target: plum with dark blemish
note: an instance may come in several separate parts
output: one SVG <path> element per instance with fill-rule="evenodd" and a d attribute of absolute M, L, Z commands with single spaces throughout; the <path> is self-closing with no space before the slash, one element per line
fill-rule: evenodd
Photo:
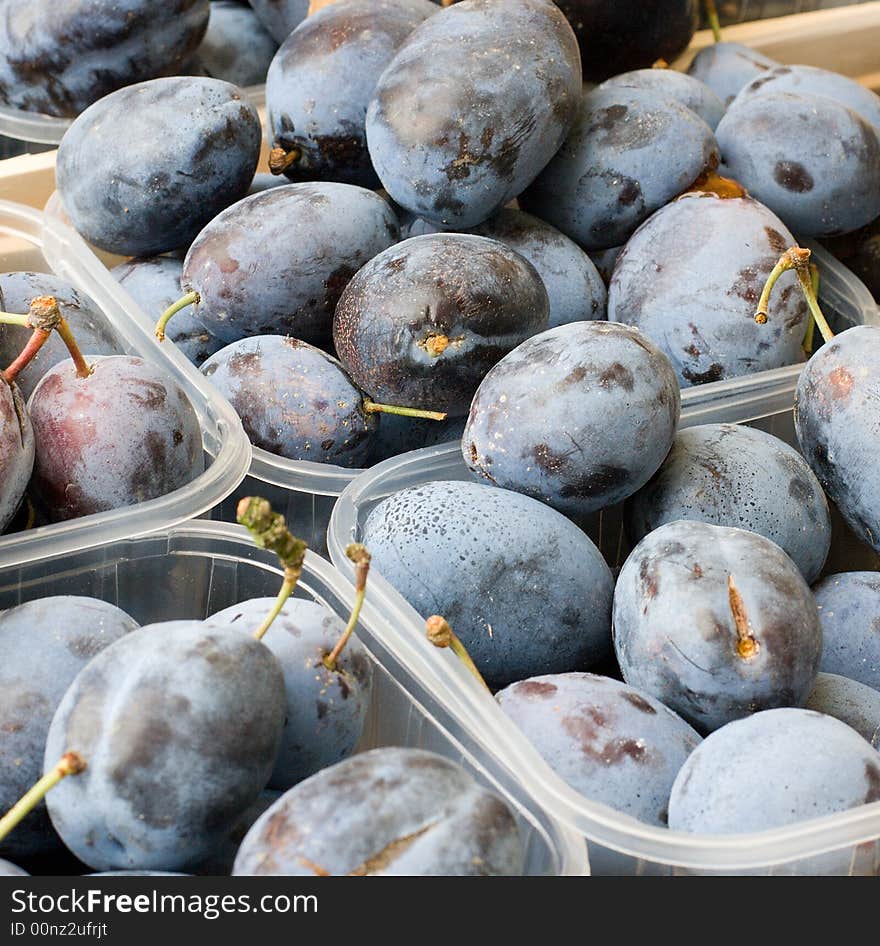
<path fill-rule="evenodd" d="M 192 481 L 205 469 L 200 422 L 183 389 L 161 368 L 138 357 L 121 355 L 88 358 L 93 370 L 88 378 L 79 378 L 70 361 L 59 363 L 42 377 L 28 403 L 35 439 L 35 459 L 32 483 L 34 498 L 51 520 L 55 522 L 135 504 L 164 495 Z"/>
<path fill-rule="evenodd" d="M 376 505 L 364 523 L 362 540 L 372 553 L 374 567 L 422 616 L 444 614 L 490 686 L 500 687 L 532 675 L 588 669 L 610 651 L 610 612 L 613 582 L 610 570 L 592 541 L 562 514 L 524 495 L 485 485 L 458 481 L 439 481 L 397 492 Z"/>
<path fill-rule="evenodd" d="M 577 40 L 557 6 L 544 0 L 466 0 L 428 18 L 408 37 L 379 79 L 365 119 L 369 154 L 382 185 L 394 200 L 418 216 L 449 230 L 473 226 L 493 215 L 531 183 L 561 145 L 574 120 L 581 91 L 581 68 Z"/>
<path fill-rule="evenodd" d="M 284 725 L 286 703 L 282 670 L 277 660 L 265 645 L 233 628 L 209 628 L 197 621 L 177 621 L 147 626 L 130 633 L 103 650 L 78 674 L 58 707 L 49 730 L 45 757 L 47 769 L 73 745 L 88 765 L 78 777 L 65 779 L 46 797 L 51 820 L 67 847 L 96 870 L 126 869 L 174 871 L 198 864 L 223 843 L 232 827 L 265 787 L 274 766 Z"/>
<path fill-rule="evenodd" d="M 858 537 L 880 552 L 880 466 L 876 461 L 876 450 L 880 428 L 880 329 L 876 326 L 858 326 L 840 333 L 814 355 L 801 372 L 795 396 L 794 415 L 795 429 L 800 450 L 830 498 Z"/>
<path fill-rule="evenodd" d="M 69 685 L 90 660 L 107 646 L 137 628 L 137 622 L 115 605 L 93 598 L 70 596 L 51 596 L 23 604 L 0 613 L 0 796 L 0 812 L 6 812 L 41 776 L 47 736 L 52 718 Z M 50 822 L 45 806 L 41 805 L 27 816 L 17 829 L 0 842 L 0 854 L 19 861 L 58 852 L 62 845 Z"/>
<path fill-rule="evenodd" d="M 0 375 L 0 534 L 13 519 L 26 492 L 33 470 L 35 454 L 35 443 L 32 423 L 23 397 L 16 383 L 10 384 Z"/>
<path fill-rule="evenodd" d="M 691 520 L 754 531 L 778 544 L 796 564 L 809 584 L 819 577 L 831 544 L 831 523 L 827 500 L 817 479 L 799 453 L 782 440 L 758 429 L 730 424 L 707 424 L 681 430 L 676 436 L 671 451 L 651 481 L 627 500 L 625 511 L 626 534 L 633 545 L 661 525 L 679 520 Z"/>
<path fill-rule="evenodd" d="M 579 522 L 588 514 L 623 500 L 644 485 L 663 462 L 673 442 L 680 412 L 680 389 L 668 359 L 636 329 L 613 322 L 578 322 L 554 328 L 528 339 L 490 370 L 475 393 L 462 442 L 462 456 L 473 474 L 545 502 Z"/>
<path fill-rule="evenodd" d="M 813 690 L 804 704 L 804 708 L 832 716 L 853 728 L 875 748 L 880 750 L 880 692 L 873 687 L 834 673 L 820 672 Z"/>
<path fill-rule="evenodd" d="M 282 44 L 287 37 L 308 15 L 310 0 L 246 0 L 277 43 Z"/>
<path fill-rule="evenodd" d="M 372 675 L 371 657 L 356 638 L 349 639 L 335 669 L 329 670 L 322 659 L 331 652 L 345 630 L 344 622 L 318 602 L 290 598 L 262 640 L 277 658 L 283 670 L 286 698 L 286 719 L 279 753 L 268 785 L 270 789 L 286 790 L 311 775 L 350 756 L 362 734 L 370 702 Z M 254 633 L 276 600 L 261 598 L 243 602 L 210 616 L 205 623 L 210 627 L 229 627 L 245 633 Z"/>
<path fill-rule="evenodd" d="M 376 401 L 446 412 L 454 417 L 466 414 L 475 390 L 489 369 L 522 341 L 547 327 L 549 312 L 548 294 L 535 268 L 525 258 L 499 241 L 471 235 L 440 233 L 411 238 L 384 251 L 359 270 L 341 295 L 332 326 L 337 354 L 354 381 Z"/>
<path fill-rule="evenodd" d="M 608 319 L 636 326 L 668 355 L 682 387 L 726 379 L 803 361 L 802 347 L 809 314 L 793 272 L 782 275 L 774 304 L 774 319 L 766 324 L 756 324 L 754 315 L 765 282 L 780 256 L 796 240 L 774 212 L 748 196 L 723 197 L 702 191 L 688 193 L 657 211 L 635 232 L 618 257 L 609 288 Z"/>
<path fill-rule="evenodd" d="M 727 108 L 741 89 L 751 81 L 779 65 L 777 61 L 751 48 L 735 42 L 720 42 L 701 49 L 694 58 L 688 68 L 688 74 L 700 80 L 712 90 Z"/>
<path fill-rule="evenodd" d="M 122 87 L 178 71 L 192 55 L 208 27 L 210 5 L 207 0 L 167 0 L 159 5 L 149 0 L 4 0 L 0 20 L 0 103 L 10 107 L 57 116 L 73 117 L 96 101 Z M 127 147 L 140 138 L 123 142 Z"/>
<path fill-rule="evenodd" d="M 199 234 L 187 253 L 181 282 L 184 292 L 197 292 L 194 312 L 212 334 L 228 343 L 251 335 L 284 334 L 330 349 L 334 311 L 344 287 L 363 264 L 398 241 L 398 227 L 394 214 L 386 200 L 371 191 L 347 184 L 318 182 L 286 185 L 247 197 L 214 218 Z"/>
<path fill-rule="evenodd" d="M 140 307 L 146 315 L 151 316 L 164 311 L 181 296 L 182 260 L 164 256 L 145 259 L 133 259 L 120 264 L 111 269 L 111 273 Z M 167 337 L 197 367 L 222 348 L 224 343 L 210 334 L 191 308 L 177 315 Z M 81 342 L 85 347 L 92 351 L 87 342 Z"/>
<path fill-rule="evenodd" d="M 502 709 L 525 734 L 556 773 L 581 794 L 649 824 L 665 827 L 669 794 L 677 772 L 702 739 L 689 725 L 656 699 L 608 677 L 584 673 L 570 673 L 535 677 L 511 685 L 495 695 Z"/>
<path fill-rule="evenodd" d="M 582 98 L 575 126 L 555 156 L 520 199 L 521 208 L 552 224 L 589 251 L 617 246 L 625 242 L 637 227 L 655 211 L 691 186 L 700 175 L 718 166 L 718 148 L 709 126 L 696 113 L 669 96 L 645 89 L 597 88 Z"/>
<path fill-rule="evenodd" d="M 58 150 L 56 173 L 58 192 L 72 223 L 85 238 L 102 249 L 125 256 L 147 257 L 187 245 L 212 218 L 246 193 L 255 172 L 260 149 L 261 127 L 257 110 L 236 86 L 214 79 L 194 77 L 168 77 L 135 84 L 108 95 L 82 113 L 67 130 Z"/>
<path fill-rule="evenodd" d="M 880 574 L 873 572 L 850 572 L 825 576 L 813 589 L 823 633 L 824 646 L 820 668 L 824 672 L 842 675 L 880 691 Z"/>
<path fill-rule="evenodd" d="M 212 0 L 207 30 L 193 57 L 187 65 L 187 69 L 195 74 L 222 80 L 243 87 L 263 84 L 266 80 L 268 70 L 279 45 L 269 33 L 251 8 L 236 0 Z"/>
<path fill-rule="evenodd" d="M 439 11 L 429 0 L 343 0 L 323 8 L 300 24 L 286 39 L 271 64 L 265 85 L 269 142 L 282 154 L 272 153 L 269 161 L 292 180 L 332 180 L 372 188 L 381 187 L 367 152 L 365 116 L 377 82 L 401 44 L 419 23 Z"/>
<path fill-rule="evenodd" d="M 379 420 L 379 426 L 372 439 L 368 463 L 374 464 L 413 450 L 460 441 L 463 434 L 467 418 L 463 416 L 439 422 L 392 415 L 384 413 Z"/>
<path fill-rule="evenodd" d="M 725 106 L 718 97 L 705 83 L 690 75 L 666 68 L 645 68 L 616 75 L 604 81 L 599 88 L 608 90 L 622 88 L 650 90 L 673 99 L 690 109 L 706 122 L 713 131 L 724 115 Z"/>
<path fill-rule="evenodd" d="M 845 105 L 822 95 L 764 91 L 754 95 L 741 94 L 731 105 L 715 132 L 728 172 L 755 197 L 771 209 L 799 236 L 829 236 L 856 230 L 880 215 L 880 142 L 878 130 Z"/>
<path fill-rule="evenodd" d="M 232 874 L 239 876 L 514 876 L 523 874 L 524 860 L 522 841 L 512 812 L 503 800 L 477 783 L 461 766 L 437 754 L 419 749 L 390 747 L 371 750 L 323 770 L 284 794 L 256 823 L 241 845 Z"/>
<path fill-rule="evenodd" d="M 798 568 L 776 544 L 755 533 L 698 522 L 679 521 L 663 525 L 644 538 L 626 559 L 615 588 L 613 620 L 615 650 L 625 682 L 657 697 L 702 733 L 714 731 L 730 721 L 769 708 L 800 705 L 814 687 L 822 648 L 822 634 L 816 603 Z"/>

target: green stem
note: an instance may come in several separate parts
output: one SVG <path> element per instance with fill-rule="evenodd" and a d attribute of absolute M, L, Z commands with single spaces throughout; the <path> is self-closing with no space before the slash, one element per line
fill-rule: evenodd
<path fill-rule="evenodd" d="M 713 35 L 715 43 L 720 43 L 722 40 L 721 28 L 716 6 L 714 0 L 704 0 L 706 13 Z"/>
<path fill-rule="evenodd" d="M 826 344 L 834 339 L 834 335 L 821 309 L 814 291 L 809 269 L 798 267 L 797 272 L 798 279 L 816 325 Z"/>
<path fill-rule="evenodd" d="M 427 638 L 436 646 L 442 648 L 449 647 L 467 669 L 487 691 L 491 692 L 482 675 L 470 656 L 467 650 L 450 626 L 446 619 L 439 615 L 435 615 L 428 618 L 425 625 Z"/>
<path fill-rule="evenodd" d="M 29 316 L 28 314 L 23 315 L 3 312 L 0 315 L 0 324 L 12 325 L 22 327 L 30 327 Z"/>
<path fill-rule="evenodd" d="M 66 320 L 62 318 L 56 328 L 58 333 L 62 339 L 75 365 L 77 376 L 83 378 L 90 376 L 92 369 L 85 360 Z"/>
<path fill-rule="evenodd" d="M 367 413 L 384 413 L 402 416 L 440 421 L 447 419 L 447 413 L 423 410 L 376 403 L 366 398 L 363 403 L 363 410 Z"/>
<path fill-rule="evenodd" d="M 805 355 L 809 358 L 813 350 L 815 321 L 815 318 L 809 318 L 807 327 L 802 346 Z M 810 265 L 811 286 L 814 295 L 818 298 L 820 279 L 818 266 L 812 263 Z"/>
<path fill-rule="evenodd" d="M 261 640 L 282 611 L 285 604 L 295 588 L 302 571 L 297 572 L 293 570 L 285 570 L 285 575 L 283 583 L 272 609 L 258 629 L 253 633 L 254 639 Z"/>
<path fill-rule="evenodd" d="M 69 752 L 64 755 L 52 770 L 45 775 L 30 789 L 22 797 L 0 820 L 0 842 L 43 800 L 48 792 L 67 776 L 78 774 L 86 768 L 86 763 L 77 753 Z"/>
<path fill-rule="evenodd" d="M 183 309 L 200 301 L 199 292 L 191 291 L 178 300 L 170 306 L 165 311 L 161 316 L 156 326 L 155 335 L 160 342 L 165 340 L 165 330 L 168 323 L 175 314 Z"/>
<path fill-rule="evenodd" d="M 357 625 L 365 597 L 367 580 L 371 559 L 369 552 L 362 544 L 352 543 L 346 549 L 346 555 L 355 565 L 356 586 L 355 584 L 356 595 L 355 602 L 347 625 L 340 639 L 331 652 L 323 657 L 323 664 L 330 671 L 336 671 L 338 659 L 353 633 Z"/>

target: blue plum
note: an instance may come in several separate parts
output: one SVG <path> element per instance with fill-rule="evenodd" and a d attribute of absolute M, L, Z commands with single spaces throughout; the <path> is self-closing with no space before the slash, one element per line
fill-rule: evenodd
<path fill-rule="evenodd" d="M 753 531 L 777 543 L 796 564 L 809 584 L 819 577 L 831 544 L 831 524 L 828 504 L 820 485 L 800 453 L 778 438 L 755 428 L 730 424 L 709 424 L 683 429 L 676 436 L 669 455 L 650 482 L 626 502 L 625 520 L 628 539 L 634 544 L 663 524 L 685 519 Z"/>
<path fill-rule="evenodd" d="M 701 737 L 680 717 L 652 697 L 607 677 L 582 672 L 541 676 L 515 683 L 496 694 L 501 708 L 525 734 L 557 774 L 588 799 L 602 803 L 651 825 L 666 826 L 669 794 L 676 775 L 691 752 L 701 741 Z"/>
<path fill-rule="evenodd" d="M 409 451 L 451 442 L 460 441 L 466 424 L 466 417 L 458 417 L 439 422 L 435 421 L 383 414 L 379 421 L 379 427 L 372 439 L 368 463 L 374 464 Z"/>
<path fill-rule="evenodd" d="M 263 84 L 266 80 L 268 69 L 279 46 L 250 7 L 234 0 L 213 0 L 207 30 L 188 66 L 197 74 L 225 81 L 242 87 Z"/>
<path fill-rule="evenodd" d="M 337 355 L 355 382 L 377 402 L 446 412 L 455 417 L 466 413 L 475 390 L 489 369 L 518 344 L 547 326 L 550 305 L 545 287 L 533 265 L 501 242 L 471 235 L 440 233 L 411 238 L 379 254 L 357 273 L 342 293 L 334 316 L 333 331 Z"/>
<path fill-rule="evenodd" d="M 265 83 L 269 141 L 282 153 L 269 162 L 282 160 L 284 172 L 291 180 L 333 180 L 372 188 L 380 186 L 367 150 L 365 116 L 377 82 L 401 44 L 417 25 L 438 10 L 429 0 L 342 0 L 325 7 L 299 25 L 287 38 L 272 63 Z"/>
<path fill-rule="evenodd" d="M 244 812 L 229 831 L 224 842 L 214 849 L 207 859 L 201 862 L 192 869 L 194 873 L 203 876 L 229 876 L 232 872 L 235 858 L 244 838 L 261 815 L 280 798 L 281 792 L 265 789 L 258 797 Z"/>
<path fill-rule="evenodd" d="M 150 625 L 128 634 L 95 656 L 70 685 L 52 720 L 44 759 L 47 769 L 72 747 L 86 760 L 87 768 L 74 778 L 66 779 L 46 797 L 51 820 L 66 845 L 85 863 L 98 870 L 125 869 L 175 871 L 199 863 L 223 843 L 233 825 L 264 788 L 274 766 L 282 734 L 286 706 L 283 676 L 277 660 L 263 644 L 233 628 L 207 628 L 202 622 L 180 621 Z"/>
<path fill-rule="evenodd" d="M 616 75 L 602 83 L 600 88 L 609 90 L 618 88 L 643 89 L 656 92 L 679 102 L 693 111 L 707 123 L 710 128 L 714 130 L 723 116 L 726 107 L 716 94 L 704 83 L 692 76 L 667 68 L 646 68 Z"/>
<path fill-rule="evenodd" d="M 850 572 L 825 576 L 813 589 L 823 633 L 824 645 L 820 669 L 825 672 L 842 675 L 880 691 L 880 574 L 873 572 Z"/>
<path fill-rule="evenodd" d="M 528 497 L 502 489 L 462 481 L 441 481 L 403 490 L 381 501 L 370 513 L 363 527 L 362 541 L 372 552 L 374 568 L 424 617 L 439 613 L 447 618 L 489 684 L 498 687 L 537 674 L 586 669 L 610 651 L 610 612 L 613 582 L 609 568 L 589 538 L 561 514 Z"/>
<path fill-rule="evenodd" d="M 28 873 L 14 864 L 6 860 L 0 859 L 0 876 L 10 877 L 13 876 L 28 876 Z"/>
<path fill-rule="evenodd" d="M 818 612 L 808 585 L 790 558 L 773 542 L 755 533 L 698 522 L 678 521 L 659 527 L 640 542 L 624 563 L 615 589 L 613 620 L 615 650 L 625 682 L 655 696 L 702 732 L 714 731 L 728 722 L 765 709 L 799 704 L 810 694 L 818 672 L 823 640 Z"/>
<path fill-rule="evenodd" d="M 247 195 L 248 196 L 267 190 L 286 185 L 290 182 L 284 177 L 279 177 L 270 173 L 257 173 L 254 177 Z"/>
<path fill-rule="evenodd" d="M 67 689 L 77 675 L 96 654 L 137 627 L 137 622 L 114 605 L 93 598 L 69 596 L 50 596 L 23 604 L 0 613 L 0 733 L 0 812 L 5 813 L 41 776 L 47 736 L 53 716 Z M 19 860 L 55 852 L 61 849 L 61 842 L 52 828 L 45 806 L 40 804 L 0 845 L 0 854 Z"/>
<path fill-rule="evenodd" d="M 608 319 L 636 326 L 668 356 L 682 386 L 711 382 L 803 361 L 802 346 L 809 314 L 793 272 L 782 275 L 774 302 L 774 318 L 766 325 L 756 325 L 754 314 L 765 282 L 780 256 L 796 239 L 770 209 L 747 196 L 722 197 L 705 191 L 686 194 L 656 212 L 633 235 L 617 259 L 609 288 Z"/>
<path fill-rule="evenodd" d="M 372 676 L 371 658 L 356 637 L 349 640 L 339 658 L 336 670 L 328 670 L 322 662 L 342 636 L 346 625 L 321 603 L 300 599 L 289 599 L 262 640 L 278 660 L 283 672 L 286 697 L 286 719 L 279 752 L 268 786 L 272 789 L 285 790 L 322 769 L 351 755 L 362 734 L 370 703 Z M 211 616 L 206 623 L 209 627 L 230 627 L 252 634 L 272 608 L 275 599 L 261 598 L 243 602 Z"/>
<path fill-rule="evenodd" d="M 257 110 L 236 86 L 214 79 L 191 77 L 168 77 L 132 85 L 106 96 L 82 113 L 67 130 L 58 150 L 56 173 L 58 192 L 72 223 L 83 236 L 101 249 L 126 256 L 147 257 L 187 245 L 214 216 L 246 193 L 255 172 L 260 149 L 261 127 Z"/>
<path fill-rule="evenodd" d="M 124 86 L 175 72 L 187 61 L 203 37 L 208 24 L 210 6 L 207 0 L 168 0 L 160 4 L 142 0 L 65 0 L 61 3 L 46 0 L 5 0 L 0 17 L 0 104 L 57 116 L 73 117 L 99 99 Z"/>
<path fill-rule="evenodd" d="M 323 770 L 284 794 L 256 823 L 243 841 L 232 872 L 238 876 L 335 876 L 466 876 L 519 875 L 523 873 L 523 845 L 511 810 L 502 799 L 480 786 L 461 766 L 433 752 L 403 748 L 380 748 L 361 754 Z"/>
<path fill-rule="evenodd" d="M 25 494 L 33 469 L 35 454 L 35 444 L 32 424 L 23 398 L 16 384 L 10 385 L 0 377 L 0 534 L 12 520 Z"/>
<path fill-rule="evenodd" d="M 853 728 L 875 748 L 880 750 L 880 691 L 872 687 L 837 674 L 820 672 L 815 686 L 804 704 L 804 708 L 832 716 Z"/>
<path fill-rule="evenodd" d="M 449 230 L 477 225 L 502 208 L 534 179 L 560 146 L 574 119 L 581 92 L 580 58 L 574 33 L 556 6 L 543 0 L 466 0 L 428 18 L 406 40 L 380 78 L 367 113 L 366 130 L 369 153 L 380 181 L 394 200 L 418 216 Z"/>
<path fill-rule="evenodd" d="M 692 61 L 688 69 L 688 74 L 700 80 L 712 90 L 727 107 L 746 84 L 777 66 L 778 62 L 753 49 L 735 42 L 721 42 L 709 46 L 699 51 Z"/>
<path fill-rule="evenodd" d="M 291 31 L 297 27 L 307 16 L 311 0 L 247 0 L 258 17 L 277 43 L 283 43 Z"/>
<path fill-rule="evenodd" d="M 625 246 L 618 246 L 600 250 L 596 250 L 590 251 L 588 255 L 596 267 L 604 282 L 606 287 L 610 284 L 616 260 Z"/>
<path fill-rule="evenodd" d="M 880 215 L 880 140 L 876 129 L 845 105 L 824 96 L 770 91 L 738 98 L 730 107 L 715 132 L 728 171 L 755 197 L 771 209 L 799 236 L 827 236 L 854 231 Z"/>
<path fill-rule="evenodd" d="M 718 148 L 709 126 L 691 110 L 668 96 L 644 89 L 598 88 L 583 96 L 575 126 L 553 159 L 519 200 L 523 209 L 551 223 L 589 251 L 621 245 L 648 216 L 692 185 L 702 174 L 718 165 Z"/>
<path fill-rule="evenodd" d="M 525 341 L 490 370 L 475 393 L 462 442 L 462 454 L 471 471 L 495 484 L 537 498 L 579 521 L 588 514 L 618 502 L 642 487 L 660 466 L 672 445 L 680 413 L 679 387 L 668 359 L 637 330 L 616 323 L 578 322 L 551 329 Z"/>
<path fill-rule="evenodd" d="M 182 276 L 183 291 L 199 293 L 194 313 L 212 334 L 228 343 L 252 335 L 285 334 L 322 347 L 330 347 L 333 314 L 342 291 L 361 265 L 398 241 L 398 226 L 393 212 L 385 199 L 366 189 L 339 183 L 305 183 L 286 185 L 247 197 L 218 215 L 199 234 L 187 253 Z"/>

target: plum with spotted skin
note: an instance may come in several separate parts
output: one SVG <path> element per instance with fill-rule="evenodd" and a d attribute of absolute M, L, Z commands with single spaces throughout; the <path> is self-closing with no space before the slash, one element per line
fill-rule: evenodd
<path fill-rule="evenodd" d="M 574 127 L 557 154 L 520 198 L 520 207 L 557 227 L 589 252 L 623 244 L 638 226 L 655 211 L 691 186 L 702 174 L 718 166 L 719 150 L 710 128 L 698 115 L 671 97 L 648 89 L 597 88 L 583 97 Z"/>
<path fill-rule="evenodd" d="M 668 68 L 646 68 L 616 75 L 602 82 L 599 88 L 608 90 L 622 88 L 650 90 L 674 99 L 694 112 L 707 123 L 711 130 L 716 128 L 724 114 L 725 106 L 714 92 L 706 85 L 695 77 Z"/>
<path fill-rule="evenodd" d="M 308 15 L 310 0 L 247 0 L 258 17 L 277 43 L 282 44 L 289 35 Z"/>
<path fill-rule="evenodd" d="M 0 812 L 6 812 L 40 778 L 48 731 L 54 712 L 76 676 L 96 654 L 137 627 L 137 622 L 114 605 L 93 598 L 69 596 L 51 596 L 23 604 L 0 613 L 0 733 Z M 57 852 L 62 845 L 50 822 L 45 806 L 41 804 L 0 844 L 0 854 L 19 860 Z"/>
<path fill-rule="evenodd" d="M 756 324 L 754 314 L 765 282 L 782 253 L 796 240 L 774 212 L 748 196 L 722 196 L 707 192 L 690 192 L 657 211 L 635 232 L 617 258 L 609 289 L 608 318 L 637 327 L 669 357 L 682 387 L 716 381 L 803 361 L 802 345 L 808 322 L 808 311 L 793 271 L 782 275 L 774 299 L 774 318 L 765 325 Z"/>
<path fill-rule="evenodd" d="M 828 673 L 839 674 L 880 691 L 880 574 L 873 572 L 850 572 L 825 576 L 813 589 L 823 633 L 824 645 L 820 669 Z"/>
<path fill-rule="evenodd" d="M 489 486 L 462 481 L 439 481 L 401 491 L 385 499 L 371 511 L 363 527 L 362 541 L 371 551 L 374 567 L 422 615 L 444 614 L 489 684 L 495 688 L 538 674 L 587 669 L 610 652 L 610 611 L 613 582 L 610 570 L 591 540 L 562 514 L 524 495 Z"/>
<path fill-rule="evenodd" d="M 817 607 L 809 588 L 796 566 L 776 544 L 758 534 L 699 522 L 679 521 L 658 527 L 636 546 L 621 570 L 615 590 L 613 620 L 615 650 L 625 682 L 657 697 L 701 732 L 711 732 L 731 721 L 765 709 L 802 704 L 815 684 L 822 647 L 822 634 Z"/>
<path fill-rule="evenodd" d="M 853 728 L 875 748 L 880 750 L 880 690 L 837 674 L 820 672 L 813 690 L 804 704 L 804 708 L 832 716 Z"/>
<path fill-rule="evenodd" d="M 720 42 L 701 49 L 693 59 L 688 69 L 688 74 L 704 83 L 716 94 L 726 108 L 730 105 L 742 88 L 755 78 L 765 74 L 780 64 L 777 61 L 753 49 L 735 42 Z"/>
<path fill-rule="evenodd" d="M 818 579 L 831 545 L 831 523 L 827 500 L 815 476 L 799 453 L 780 439 L 758 429 L 732 424 L 709 424 L 680 430 L 669 454 L 651 481 L 626 501 L 625 520 L 627 535 L 633 545 L 662 524 L 684 519 L 755 531 L 779 545 L 799 567 L 808 584 Z"/>
<path fill-rule="evenodd" d="M 513 814 L 504 801 L 478 784 L 461 766 L 431 751 L 391 747 L 371 750 L 327 768 L 285 793 L 256 823 L 243 841 L 232 872 L 237 876 L 313 876 L 317 875 L 392 876 L 510 876 L 523 874 L 523 846 Z"/>
<path fill-rule="evenodd" d="M 680 413 L 680 390 L 669 360 L 637 330 L 613 322 L 579 322 L 554 328 L 530 338 L 501 360 L 483 379 L 473 399 L 462 442 L 463 459 L 475 475 L 545 502 L 579 522 L 587 515 L 622 500 L 644 485 L 664 460 L 672 444 Z"/>
<path fill-rule="evenodd" d="M 35 454 L 35 445 L 33 428 L 25 402 L 16 384 L 9 385 L 5 379 L 0 378 L 0 534 L 13 519 L 27 489 L 33 469 Z"/>
<path fill-rule="evenodd" d="M 502 709 L 525 734 L 557 774 L 588 799 L 600 802 L 649 824 L 666 827 L 669 793 L 678 771 L 702 738 L 682 719 L 656 699 L 610 678 L 582 672 L 534 677 L 511 685 L 495 695 Z"/>

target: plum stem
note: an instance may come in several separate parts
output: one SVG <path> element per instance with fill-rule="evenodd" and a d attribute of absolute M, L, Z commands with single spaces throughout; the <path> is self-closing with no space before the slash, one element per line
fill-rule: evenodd
<path fill-rule="evenodd" d="M 763 324 L 767 323 L 769 301 L 772 290 L 779 277 L 788 270 L 794 269 L 811 314 L 825 341 L 829 342 L 835 337 L 822 312 L 813 288 L 809 263 L 811 254 L 810 249 L 793 246 L 782 254 L 768 277 L 761 295 L 755 317 L 756 323 Z"/>
<path fill-rule="evenodd" d="M 301 159 L 302 155 L 301 149 L 295 147 L 288 150 L 276 145 L 269 153 L 268 162 L 269 169 L 272 174 L 277 176 L 282 174 L 290 167 Z"/>
<path fill-rule="evenodd" d="M 720 22 L 715 2 L 715 0 L 704 0 L 705 8 L 708 21 L 713 34 L 714 42 L 719 44 L 722 40 L 722 36 Z"/>
<path fill-rule="evenodd" d="M 729 605 L 733 616 L 737 634 L 737 643 L 736 647 L 738 655 L 745 660 L 754 657 L 760 651 L 760 645 L 753 635 L 742 597 L 735 585 L 733 575 L 728 575 L 728 587 Z"/>
<path fill-rule="evenodd" d="M 69 752 L 64 754 L 56 765 L 30 788 L 12 807 L 0 820 L 0 842 L 43 800 L 47 793 L 66 777 L 78 774 L 86 768 L 86 763 L 80 755 L 74 752 Z"/>
<path fill-rule="evenodd" d="M 450 626 L 446 619 L 438 615 L 433 615 L 426 620 L 425 628 L 428 640 L 436 646 L 442 648 L 449 647 L 467 669 L 487 691 L 492 692 L 470 656 L 467 650 Z"/>
<path fill-rule="evenodd" d="M 155 329 L 156 338 L 161 342 L 165 339 L 165 330 L 168 323 L 175 314 L 191 305 L 199 303 L 200 299 L 199 293 L 195 291 L 191 291 L 179 299 L 166 309 L 160 317 Z"/>
<path fill-rule="evenodd" d="M 19 355 L 2 375 L 11 384 L 33 359 L 55 330 L 59 333 L 76 367 L 78 377 L 88 377 L 92 370 L 85 361 L 67 322 L 63 317 L 57 301 L 53 296 L 40 296 L 32 299 L 27 316 L 15 316 L 16 321 L 7 324 L 19 324 L 33 329 L 33 334 Z M 26 321 L 20 322 L 21 317 Z"/>
<path fill-rule="evenodd" d="M 442 421 L 447 418 L 447 414 L 443 412 L 437 412 L 377 403 L 365 398 L 362 405 L 365 413 L 384 413 L 416 418 L 427 419 L 438 421 Z"/>
<path fill-rule="evenodd" d="M 11 385 L 15 382 L 19 375 L 31 362 L 50 337 L 52 333 L 38 329 L 34 329 L 31 336 L 25 346 L 9 367 L 2 373 L 4 380 Z"/>
<path fill-rule="evenodd" d="M 371 561 L 371 556 L 367 549 L 361 543 L 352 543 L 346 547 L 346 555 L 355 565 L 355 587 L 356 595 L 354 605 L 347 625 L 341 637 L 330 653 L 324 656 L 323 663 L 327 670 L 336 671 L 339 657 L 352 635 L 359 619 L 365 597 L 367 580 Z"/>
<path fill-rule="evenodd" d="M 304 564 L 307 544 L 294 536 L 287 527 L 285 519 L 281 514 L 273 512 L 271 505 L 267 500 L 257 497 L 245 497 L 237 505 L 237 521 L 250 532 L 256 546 L 275 552 L 284 568 L 284 579 L 275 602 L 269 614 L 252 636 L 261 641 L 279 614 L 298 583 Z"/>
<path fill-rule="evenodd" d="M 76 368 L 77 377 L 81 378 L 85 378 L 91 375 L 93 368 L 85 360 L 80 349 L 66 320 L 62 318 L 57 328 L 58 333 L 64 342 L 73 361 Z"/>
<path fill-rule="evenodd" d="M 814 340 L 815 318 L 809 318 L 802 346 L 805 356 L 809 358 L 812 352 Z M 819 270 L 816 264 L 811 263 L 810 268 L 811 284 L 813 295 L 818 298 L 820 279 Z"/>
<path fill-rule="evenodd" d="M 0 315 L 0 324 L 10 325 L 22 327 L 30 327 L 29 315 L 25 314 L 19 314 L 3 312 Z"/>

